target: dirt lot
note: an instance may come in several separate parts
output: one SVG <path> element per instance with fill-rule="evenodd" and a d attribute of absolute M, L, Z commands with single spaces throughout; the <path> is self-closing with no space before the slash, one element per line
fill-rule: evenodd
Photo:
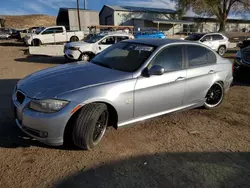
<path fill-rule="evenodd" d="M 135 187 L 213 187 L 250 187 L 250 77 L 243 82 L 236 83 L 227 94 L 224 102 L 220 108 L 211 111 L 202 109 L 196 109 L 167 115 L 144 122 L 132 127 L 124 128 L 119 130 L 109 129 L 100 145 L 91 151 L 67 150 L 63 147 L 51 148 L 39 143 L 23 134 L 14 124 L 11 106 L 11 93 L 17 81 L 27 75 L 35 71 L 60 64 L 66 61 L 62 58 L 40 57 L 29 57 L 24 54 L 26 48 L 17 43 L 0 41 L 0 188 L 19 187 Z"/>

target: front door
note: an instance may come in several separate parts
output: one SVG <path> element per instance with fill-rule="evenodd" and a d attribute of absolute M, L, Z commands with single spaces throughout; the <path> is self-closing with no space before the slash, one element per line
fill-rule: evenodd
<path fill-rule="evenodd" d="M 43 44 L 52 43 L 56 42 L 55 41 L 55 32 L 54 28 L 49 28 L 45 30 L 41 33 L 41 37 L 40 38 Z"/>
<path fill-rule="evenodd" d="M 212 36 L 210 35 L 206 35 L 201 39 L 199 40 L 205 45 L 213 49 L 213 45 Z"/>
<path fill-rule="evenodd" d="M 186 105 L 198 103 L 205 99 L 206 94 L 208 90 L 212 85 L 214 81 L 213 78 L 215 78 L 216 70 L 215 72 L 216 61 L 216 57 L 213 51 L 210 50 L 204 47 L 197 45 L 186 45 L 187 59 L 188 64 L 187 73 L 187 77 L 185 83 L 185 88 L 184 105 Z"/>
<path fill-rule="evenodd" d="M 153 65 L 160 65 L 165 68 L 165 73 L 162 75 L 155 75 L 148 77 L 139 77 L 136 84 L 135 89 L 135 95 L 134 117 L 137 118 L 149 115 L 160 113 L 166 111 L 175 109 L 182 106 L 183 102 L 184 90 L 184 86 L 186 75 L 186 69 L 184 68 L 183 57 L 183 47 L 179 45 L 176 45 L 167 47 L 159 52 L 152 61 L 148 67 L 149 70 Z"/>

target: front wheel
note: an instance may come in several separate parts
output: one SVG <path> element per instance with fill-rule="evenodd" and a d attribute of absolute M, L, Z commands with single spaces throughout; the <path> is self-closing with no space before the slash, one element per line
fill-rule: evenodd
<path fill-rule="evenodd" d="M 204 106 L 205 108 L 210 109 L 218 107 L 222 102 L 224 98 L 224 89 L 222 84 L 218 82 L 217 82 L 212 85 L 212 86 L 208 91 L 206 96 L 206 100 Z"/>
<path fill-rule="evenodd" d="M 74 145 L 75 145 L 80 148 L 83 149 L 89 150 L 96 146 L 101 140 L 106 130 L 108 122 L 109 112 L 108 114 L 108 109 L 106 105 L 102 103 L 94 103 L 86 105 L 82 108 L 73 126 L 72 137 Z"/>
<path fill-rule="evenodd" d="M 80 61 L 90 61 L 90 56 L 88 54 L 84 53 L 82 53 L 79 58 Z"/>

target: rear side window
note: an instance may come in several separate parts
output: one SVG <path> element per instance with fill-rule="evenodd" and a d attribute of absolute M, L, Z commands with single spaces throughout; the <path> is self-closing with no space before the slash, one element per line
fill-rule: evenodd
<path fill-rule="evenodd" d="M 63 33 L 63 28 L 61 27 L 57 27 L 59 28 L 55 28 L 55 33 Z"/>
<path fill-rule="evenodd" d="M 224 39 L 223 36 L 219 35 L 212 35 L 213 40 L 223 40 Z"/>
<path fill-rule="evenodd" d="M 163 67 L 164 67 L 165 71 L 170 71 L 181 70 L 183 67 L 183 59 L 182 46 L 178 45 L 180 46 L 173 46 L 167 47 L 161 51 L 157 54 L 148 68 L 150 69 L 153 65 L 159 65 Z"/>
<path fill-rule="evenodd" d="M 216 63 L 216 57 L 214 53 L 210 50 L 204 47 L 196 45 L 187 45 L 187 52 L 188 64 L 190 68 L 205 65 L 203 66 L 210 64 Z"/>
<path fill-rule="evenodd" d="M 121 41 L 129 39 L 129 37 L 125 36 L 117 36 L 117 43 Z"/>

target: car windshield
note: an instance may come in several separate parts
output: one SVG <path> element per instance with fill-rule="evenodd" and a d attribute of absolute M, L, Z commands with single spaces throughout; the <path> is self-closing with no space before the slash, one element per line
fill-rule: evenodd
<path fill-rule="evenodd" d="M 121 42 L 116 44 L 105 50 L 95 57 L 91 62 L 92 63 L 109 68 L 121 71 L 128 72 L 133 72 L 140 68 L 145 61 L 152 53 L 155 49 L 155 47 L 143 44 L 134 43 L 128 42 Z"/>
<path fill-rule="evenodd" d="M 94 35 L 94 36 L 86 40 L 87 43 L 94 43 L 98 41 L 104 37 L 104 35 Z"/>
<path fill-rule="evenodd" d="M 196 41 L 200 40 L 204 35 L 205 34 L 192 34 L 194 35 L 190 35 L 184 40 Z"/>
<path fill-rule="evenodd" d="M 37 28 L 35 32 L 36 34 L 40 34 L 45 28 L 41 27 L 43 28 Z"/>

